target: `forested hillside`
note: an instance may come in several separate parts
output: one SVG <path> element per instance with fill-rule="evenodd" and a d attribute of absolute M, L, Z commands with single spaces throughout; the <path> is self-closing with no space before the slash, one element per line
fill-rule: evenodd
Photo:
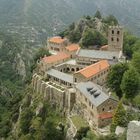
<path fill-rule="evenodd" d="M 103 15 L 107 15 L 111 14 L 115 16 L 120 22 L 122 24 L 127 28 L 128 28 L 133 32 L 140 35 L 140 30 L 139 32 L 140 26 L 140 14 L 139 16 L 140 10 L 139 8 L 140 2 L 139 0 L 118 0 L 114 1 L 110 0 L 75 0 L 58 0 L 54 1 L 50 0 L 11 0 L 0 0 L 0 23 L 2 24 L 9 23 L 20 24 L 27 23 L 27 25 L 31 25 L 37 28 L 38 29 L 45 29 L 48 35 L 55 33 L 61 30 L 61 31 L 68 25 L 77 19 L 83 16 L 84 15 L 94 15 L 95 11 L 100 10 Z"/>

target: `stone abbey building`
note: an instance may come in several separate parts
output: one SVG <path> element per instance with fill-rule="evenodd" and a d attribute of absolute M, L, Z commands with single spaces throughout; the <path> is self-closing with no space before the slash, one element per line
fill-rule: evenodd
<path fill-rule="evenodd" d="M 66 115 L 78 114 L 87 120 L 91 127 L 102 127 L 110 124 L 112 117 L 113 110 L 116 108 L 118 101 L 111 96 L 104 87 L 110 66 L 114 64 L 124 60 L 124 56 L 122 55 L 123 43 L 123 31 L 122 27 L 116 26 L 112 26 L 114 27 L 109 27 L 108 40 L 108 45 L 103 46 L 98 50 L 93 50 L 83 49 L 77 44 L 72 44 L 65 38 L 57 37 L 53 37 L 48 39 L 48 44 L 47 48 L 53 55 L 46 57 L 45 55 L 38 63 L 37 72 L 33 76 L 32 82 L 33 88 L 35 92 L 43 95 L 47 102 L 55 105 Z"/>

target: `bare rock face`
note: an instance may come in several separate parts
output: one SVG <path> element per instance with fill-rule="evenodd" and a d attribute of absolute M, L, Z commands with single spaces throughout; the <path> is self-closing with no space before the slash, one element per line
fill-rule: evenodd
<path fill-rule="evenodd" d="M 118 135 L 123 134 L 125 130 L 125 128 L 123 127 L 117 126 L 116 129 L 115 134 Z"/>
<path fill-rule="evenodd" d="M 20 54 L 17 54 L 16 58 L 15 59 L 16 64 L 15 62 L 15 67 L 17 71 L 17 72 L 21 77 L 22 75 L 23 81 L 25 79 L 26 75 L 26 67 L 24 62 Z"/>
<path fill-rule="evenodd" d="M 127 140 L 140 140 L 140 121 L 131 121 L 128 126 L 127 135 Z"/>
<path fill-rule="evenodd" d="M 38 107 L 36 109 L 36 116 L 41 115 L 43 111 L 43 107 L 44 107 L 43 103 L 39 103 Z"/>

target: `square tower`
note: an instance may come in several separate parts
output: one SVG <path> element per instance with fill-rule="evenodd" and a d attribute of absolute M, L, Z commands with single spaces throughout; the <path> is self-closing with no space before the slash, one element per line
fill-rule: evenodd
<path fill-rule="evenodd" d="M 109 47 L 108 50 L 111 51 L 124 51 L 122 50 L 123 48 L 123 28 L 119 26 L 109 26 L 108 33 L 108 43 Z"/>

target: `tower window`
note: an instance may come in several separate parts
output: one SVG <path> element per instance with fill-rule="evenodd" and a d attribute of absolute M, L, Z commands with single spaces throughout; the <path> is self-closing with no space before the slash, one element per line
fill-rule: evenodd
<path fill-rule="evenodd" d="M 114 41 L 114 38 L 112 36 L 111 40 Z"/>
<path fill-rule="evenodd" d="M 118 36 L 120 33 L 120 31 L 117 31 Z"/>
<path fill-rule="evenodd" d="M 115 55 L 114 57 L 113 55 L 113 59 L 116 59 Z"/>
<path fill-rule="evenodd" d="M 117 42 L 119 42 L 119 38 L 117 38 Z"/>
<path fill-rule="evenodd" d="M 112 34 L 114 34 L 114 30 L 112 30 Z"/>

